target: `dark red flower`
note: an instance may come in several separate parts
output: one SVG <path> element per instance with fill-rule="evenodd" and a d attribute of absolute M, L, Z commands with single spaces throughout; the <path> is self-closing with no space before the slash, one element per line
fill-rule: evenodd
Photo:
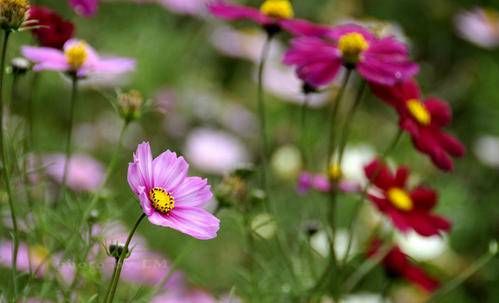
<path fill-rule="evenodd" d="M 401 166 L 394 173 L 384 164 L 378 160 L 374 160 L 364 168 L 366 177 L 376 186 L 377 190 L 370 192 L 368 196 L 369 200 L 374 203 L 378 210 L 390 218 L 396 228 L 403 232 L 413 230 L 423 236 L 428 236 L 437 235 L 444 231 L 448 231 L 451 227 L 451 223 L 444 218 L 437 215 L 432 214 L 432 210 L 435 206 L 437 202 L 437 193 L 433 190 L 427 187 L 419 186 L 412 190 L 408 190 L 406 185 L 409 174 L 408 168 Z"/>
<path fill-rule="evenodd" d="M 439 288 L 440 282 L 428 275 L 423 269 L 412 263 L 408 256 L 402 252 L 398 246 L 394 246 L 382 260 L 382 264 L 386 272 L 390 277 L 397 278 L 403 278 L 412 283 L 420 287 L 427 292 L 432 292 Z M 369 258 L 373 258 L 376 254 L 380 252 L 381 245 L 382 243 L 380 239 L 376 238 L 371 243 L 367 254 Z"/>
<path fill-rule="evenodd" d="M 396 109 L 400 117 L 399 126 L 409 133 L 416 148 L 423 153 L 427 154 L 436 166 L 442 170 L 449 171 L 453 169 L 453 162 L 451 157 L 462 157 L 465 153 L 465 148 L 460 141 L 442 130 L 442 128 L 448 125 L 452 119 L 452 113 L 450 108 L 447 103 L 439 99 L 431 97 L 423 101 L 421 98 L 421 92 L 415 80 L 408 80 L 399 83 L 391 87 L 379 85 L 371 83 L 372 90 L 375 95 Z"/>
<path fill-rule="evenodd" d="M 40 27 L 32 30 L 33 34 L 41 46 L 61 49 L 66 41 L 73 37 L 74 29 L 74 25 L 70 22 L 64 19 L 55 12 L 48 8 L 42 6 L 32 5 L 29 12 L 30 19 L 37 20 Z"/>
<path fill-rule="evenodd" d="M 265 0 L 259 9 L 251 7 L 229 3 L 219 0 L 209 5 L 208 8 L 213 15 L 221 19 L 229 21 L 244 20 L 250 20 L 260 25 L 268 31 L 266 32 L 273 34 L 281 30 L 286 31 L 294 35 L 321 36 L 329 32 L 330 28 L 327 26 L 315 24 L 306 20 L 293 18 L 294 16 L 293 8 L 290 1 L 286 0 Z"/>

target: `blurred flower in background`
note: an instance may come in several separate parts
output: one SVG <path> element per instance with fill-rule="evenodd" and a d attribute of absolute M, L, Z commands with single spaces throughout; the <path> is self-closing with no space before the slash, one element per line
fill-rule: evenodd
<path fill-rule="evenodd" d="M 94 16 L 97 12 L 100 0 L 69 0 L 70 5 L 76 13 L 84 17 L 90 17 Z"/>
<path fill-rule="evenodd" d="M 207 7 L 208 2 L 209 4 L 213 0 L 147 0 L 149 1 L 153 1 L 157 2 L 164 7 L 173 13 L 189 15 L 194 16 L 198 16 L 198 17 L 207 15 L 208 12 Z"/>
<path fill-rule="evenodd" d="M 476 7 L 474 9 L 460 12 L 455 18 L 455 24 L 458 34 L 464 39 L 481 47 L 490 49 L 499 46 L 499 12 L 492 9 L 487 9 Z"/>
<path fill-rule="evenodd" d="M 197 168 L 205 172 L 220 175 L 227 173 L 250 161 L 250 157 L 248 152 L 242 141 L 236 137 L 224 131 L 207 128 L 195 129 L 187 136 L 185 150 L 185 157 Z"/>
<path fill-rule="evenodd" d="M 499 136 L 485 135 L 478 138 L 475 143 L 473 149 L 475 155 L 478 159 L 482 163 L 487 166 L 495 168 L 499 167 Z"/>
<path fill-rule="evenodd" d="M 70 157 L 68 167 L 68 173 L 66 183 L 69 188 L 75 191 L 95 191 L 100 187 L 103 181 L 105 170 L 102 164 L 86 154 L 75 154 Z M 65 158 L 65 154 L 50 154 L 41 157 L 41 162 L 43 169 L 48 176 L 58 183 L 62 182 L 64 172 Z"/>

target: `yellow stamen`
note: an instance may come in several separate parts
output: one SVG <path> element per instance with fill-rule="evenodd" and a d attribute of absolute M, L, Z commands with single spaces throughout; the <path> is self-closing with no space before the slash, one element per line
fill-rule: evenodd
<path fill-rule="evenodd" d="M 28 17 L 28 12 L 30 5 L 28 0 L 0 0 L 0 24 L 3 29 L 12 29 L 17 30 L 21 27 Z"/>
<path fill-rule="evenodd" d="M 282 19 L 289 19 L 293 18 L 294 14 L 293 7 L 289 0 L 265 0 L 263 4 L 260 7 L 260 11 L 267 16 Z"/>
<path fill-rule="evenodd" d="M 407 101 L 407 108 L 411 114 L 420 124 L 425 125 L 425 126 L 430 124 L 431 122 L 431 115 L 424 105 L 420 100 L 416 99 L 411 99 Z"/>
<path fill-rule="evenodd" d="M 331 180 L 336 181 L 340 180 L 343 176 L 343 173 L 341 167 L 337 164 L 331 164 L 329 167 L 328 171 L 328 175 L 330 179 Z"/>
<path fill-rule="evenodd" d="M 387 194 L 390 201 L 395 207 L 399 209 L 404 211 L 408 211 L 412 209 L 413 207 L 413 203 L 409 195 L 405 190 L 398 188 L 393 188 L 389 189 Z"/>
<path fill-rule="evenodd" d="M 33 265 L 38 266 L 38 265 L 47 261 L 49 254 L 49 253 L 48 249 L 43 246 L 39 245 L 35 245 L 29 248 L 29 253 L 30 261 L 31 261 Z"/>
<path fill-rule="evenodd" d="M 346 63 L 350 64 L 354 64 L 358 62 L 360 58 L 361 53 L 366 50 L 369 46 L 369 44 L 365 38 L 360 33 L 352 32 L 341 36 L 338 42 L 338 47 L 341 53 L 343 59 Z"/>
<path fill-rule="evenodd" d="M 158 187 L 152 188 L 149 193 L 149 197 L 152 204 L 155 209 L 163 213 L 167 213 L 172 210 L 175 206 L 175 202 L 173 196 L 169 193 L 164 190 L 164 189 Z"/>
<path fill-rule="evenodd" d="M 66 50 L 65 51 L 65 56 L 68 63 L 70 65 L 72 69 L 76 70 L 82 67 L 83 65 L 86 61 L 88 57 L 87 47 L 85 43 L 83 42 L 78 42 L 70 47 Z"/>

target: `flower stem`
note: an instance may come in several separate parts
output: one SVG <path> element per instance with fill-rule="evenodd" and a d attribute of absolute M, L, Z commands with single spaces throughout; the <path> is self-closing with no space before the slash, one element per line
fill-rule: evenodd
<path fill-rule="evenodd" d="M 260 125 L 261 155 L 261 160 L 262 164 L 261 169 L 261 187 L 265 190 L 266 196 L 268 189 L 268 182 L 267 178 L 268 170 L 268 143 L 266 116 L 266 109 L 263 90 L 264 72 L 266 63 L 270 50 L 271 43 L 273 36 L 268 34 L 265 42 L 262 49 L 261 53 L 260 62 L 258 68 L 257 100 L 258 104 L 258 117 Z"/>
<path fill-rule="evenodd" d="M 70 101 L 70 115 L 69 120 L 66 140 L 65 155 L 64 167 L 61 188 L 57 200 L 62 197 L 63 198 L 65 194 L 67 187 L 67 180 L 70 164 L 72 137 L 73 128 L 75 111 L 75 106 L 77 98 L 78 83 L 78 79 L 76 75 L 72 75 L 72 85 Z"/>
<path fill-rule="evenodd" d="M 134 226 L 130 232 L 123 248 L 115 266 L 116 273 L 114 278 L 111 282 L 109 288 L 109 298 L 106 298 L 105 302 L 113 303 L 114 298 L 115 294 L 120 277 L 121 272 L 124 262 L 126 256 L 128 252 L 129 245 L 133 236 L 141 222 L 146 216 L 146 214 L 142 213 L 136 222 Z"/>
<path fill-rule="evenodd" d="M 497 242 L 492 242 L 489 247 L 489 251 L 482 256 L 467 269 L 454 279 L 449 282 L 432 294 L 432 296 L 426 301 L 427 303 L 436 302 L 442 297 L 447 294 L 460 285 L 470 277 L 482 268 L 491 260 L 496 256 L 497 252 Z"/>
<path fill-rule="evenodd" d="M 336 218 L 337 198 L 336 191 L 331 190 L 329 196 L 330 197 L 329 212 L 328 216 L 331 233 L 329 241 L 330 243 L 330 251 L 331 257 L 328 265 L 319 279 L 311 291 L 313 293 L 320 290 L 325 282 L 328 280 L 332 271 L 337 268 L 337 258 L 335 250 L 336 228 Z M 336 131 L 335 124 L 337 121 L 337 117 L 341 101 L 342 101 L 344 93 L 349 81 L 352 71 L 351 69 L 348 69 L 345 75 L 342 83 L 338 90 L 332 105 L 330 116 L 330 120 L 329 139 L 327 147 L 326 168 L 326 173 L 329 169 L 330 162 L 334 151 L 336 137 Z"/>
<path fill-rule="evenodd" d="M 306 151 L 306 141 L 307 137 L 306 124 L 306 116 L 308 108 L 310 101 L 310 94 L 308 93 L 304 93 L 304 97 L 302 107 L 301 105 L 300 121 L 301 139 L 300 146 L 303 162 L 303 168 L 307 168 L 308 163 L 308 159 Z"/>
<path fill-rule="evenodd" d="M 13 227 L 13 241 L 14 245 L 12 251 L 12 279 L 14 294 L 14 302 L 17 297 L 17 258 L 19 246 L 18 229 L 16 215 L 13 200 L 10 182 L 9 169 L 7 162 L 7 156 L 4 138 L 4 111 L 3 88 L 6 55 L 10 31 L 8 30 L 4 30 L 4 36 L 2 46 L 0 61 L 0 142 L 1 158 L 3 174 L 3 178 L 10 210 L 11 219 Z"/>
<path fill-rule="evenodd" d="M 337 164 L 341 168 L 344 153 L 354 117 L 355 114 L 363 98 L 365 90 L 366 84 L 364 80 L 360 85 L 359 89 L 355 98 L 354 104 L 352 106 L 346 117 L 342 133 L 342 137 L 340 141 L 339 147 Z"/>

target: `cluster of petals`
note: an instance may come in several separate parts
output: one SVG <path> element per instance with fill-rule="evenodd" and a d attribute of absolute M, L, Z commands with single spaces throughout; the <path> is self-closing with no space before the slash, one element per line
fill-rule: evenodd
<path fill-rule="evenodd" d="M 402 278 L 420 287 L 427 292 L 432 292 L 439 288 L 440 284 L 438 281 L 429 275 L 420 267 L 412 263 L 409 257 L 397 246 L 391 248 L 387 254 L 382 260 L 382 264 L 387 274 L 391 277 L 398 278 Z M 367 253 L 368 257 L 373 257 L 380 253 L 382 242 L 380 239 L 376 238 L 371 242 Z"/>
<path fill-rule="evenodd" d="M 32 30 L 32 33 L 41 46 L 59 49 L 63 48 L 65 42 L 72 38 L 74 33 L 74 25 L 69 21 L 64 19 L 54 11 L 44 6 L 32 5 L 29 10 L 30 20 L 37 20 L 37 27 Z"/>
<path fill-rule="evenodd" d="M 365 27 L 355 24 L 344 24 L 332 28 L 322 37 L 308 35 L 293 39 L 290 48 L 285 55 L 284 63 L 295 66 L 299 77 L 306 83 L 316 87 L 324 86 L 331 83 L 339 73 L 341 67 L 354 68 L 365 79 L 371 82 L 387 85 L 393 85 L 398 82 L 413 76 L 419 71 L 419 66 L 410 60 L 407 46 L 393 37 L 379 38 Z"/>
<path fill-rule="evenodd" d="M 292 16 L 274 16 L 265 12 L 261 9 L 235 4 L 229 3 L 220 0 L 210 4 L 208 8 L 213 15 L 221 19 L 228 21 L 247 20 L 252 21 L 273 32 L 282 30 L 298 36 L 305 35 L 321 36 L 327 33 L 329 29 L 327 26 L 315 24 L 306 20 L 294 18 Z"/>
<path fill-rule="evenodd" d="M 375 187 L 368 195 L 369 200 L 377 207 L 377 209 L 389 218 L 397 229 L 404 233 L 408 232 L 412 230 L 423 236 L 429 236 L 438 235 L 451 229 L 451 224 L 448 220 L 432 213 L 433 208 L 436 206 L 438 197 L 436 192 L 429 188 L 422 186 L 417 187 L 411 190 L 407 189 L 407 183 L 409 175 L 409 171 L 407 167 L 400 166 L 393 173 L 381 160 L 375 160 L 365 167 L 365 172 L 366 176 Z"/>
<path fill-rule="evenodd" d="M 96 51 L 85 42 L 81 40 L 73 39 L 69 39 L 64 45 L 62 50 L 49 47 L 38 47 L 24 46 L 22 49 L 23 56 L 34 63 L 33 70 L 38 71 L 46 70 L 73 73 L 80 77 L 84 77 L 95 74 L 119 74 L 129 72 L 135 70 L 135 60 L 128 58 L 115 57 L 107 58 L 99 56 Z"/>
<path fill-rule="evenodd" d="M 151 223 L 161 226 L 172 228 L 196 238 L 204 240 L 215 238 L 219 229 L 220 221 L 202 207 L 211 200 L 213 195 L 206 179 L 187 176 L 189 165 L 183 158 L 168 150 L 153 159 L 149 143 L 140 143 L 134 155 L 133 159 L 128 168 L 128 182 L 132 190 L 138 197 L 141 207 Z"/>
<path fill-rule="evenodd" d="M 465 155 L 465 148 L 456 138 L 443 131 L 442 128 L 448 125 L 452 119 L 452 111 L 447 103 L 437 98 L 431 97 L 423 101 L 420 90 L 416 81 L 410 79 L 390 87 L 375 84 L 371 84 L 371 89 L 376 96 L 387 103 L 395 109 L 400 117 L 399 124 L 401 128 L 410 134 L 414 145 L 421 152 L 428 155 L 436 166 L 441 169 L 447 171 L 452 170 L 454 165 L 451 157 L 459 157 Z"/>

